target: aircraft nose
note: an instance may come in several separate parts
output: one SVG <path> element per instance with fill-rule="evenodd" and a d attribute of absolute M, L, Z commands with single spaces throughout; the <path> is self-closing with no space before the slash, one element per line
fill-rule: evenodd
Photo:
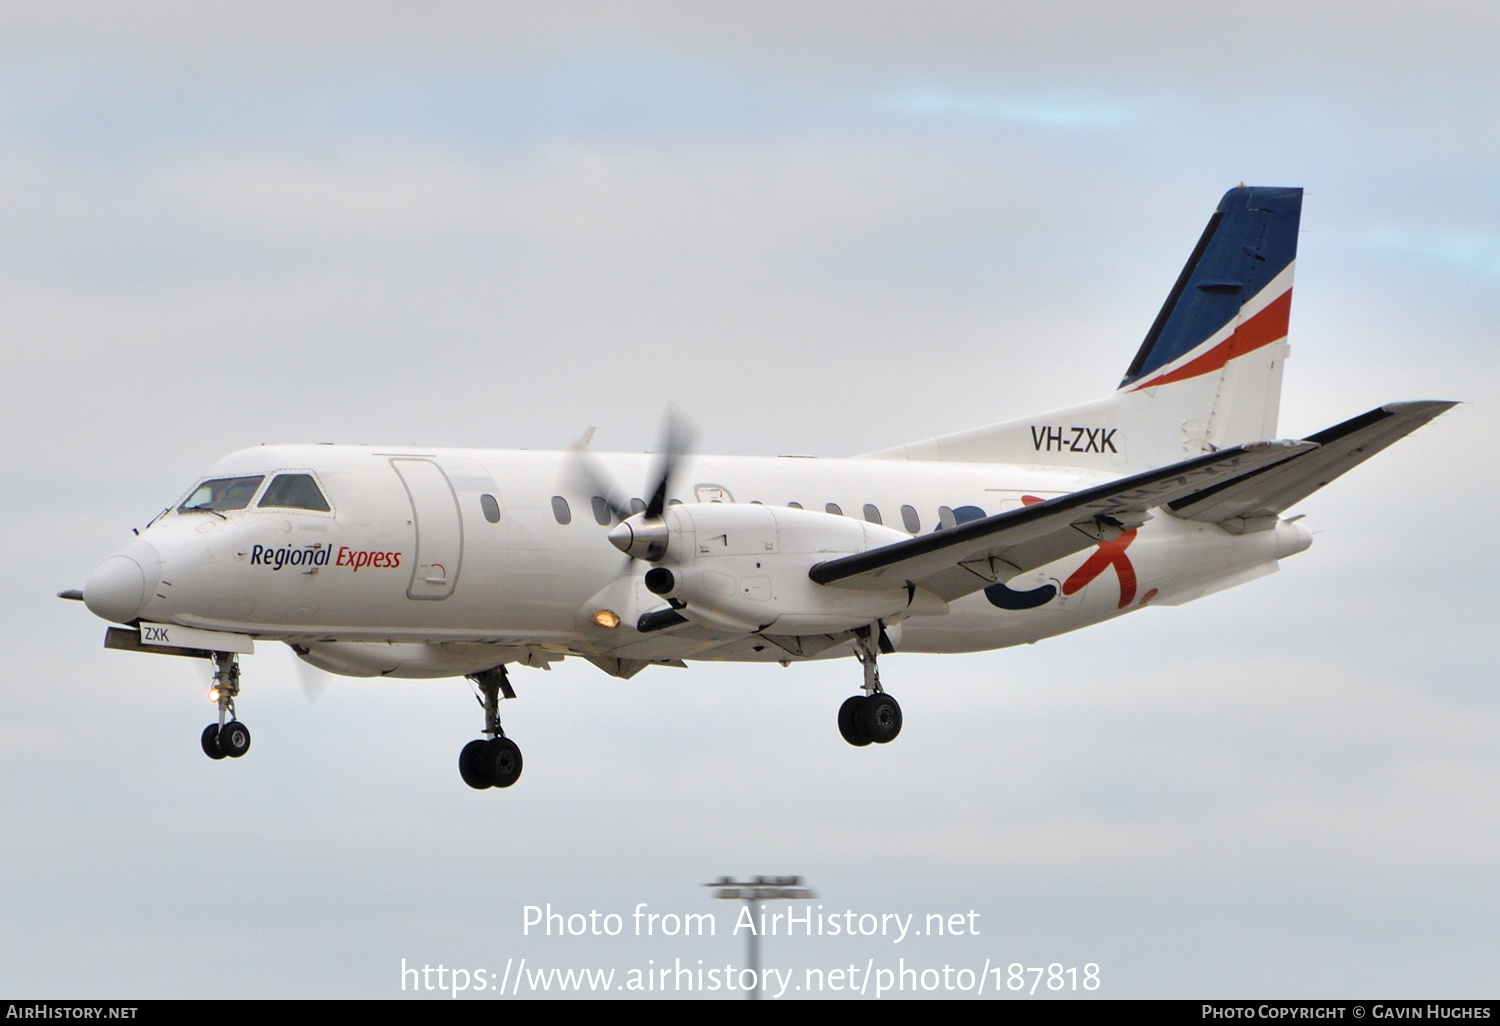
<path fill-rule="evenodd" d="M 101 563 L 85 583 L 83 594 L 86 607 L 102 619 L 126 624 L 135 618 L 155 589 L 160 576 L 160 555 L 149 543 L 134 541 Z"/>

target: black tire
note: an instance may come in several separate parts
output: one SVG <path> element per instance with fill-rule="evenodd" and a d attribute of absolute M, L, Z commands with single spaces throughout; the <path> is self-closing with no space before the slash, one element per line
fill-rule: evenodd
<path fill-rule="evenodd" d="M 218 744 L 224 755 L 233 758 L 240 758 L 249 750 L 251 742 L 250 732 L 243 724 L 236 720 L 225 724 L 219 731 Z"/>
<path fill-rule="evenodd" d="M 485 742 L 480 764 L 492 786 L 502 788 L 509 787 L 519 779 L 522 771 L 522 757 L 519 747 L 508 738 L 498 737 Z"/>
<path fill-rule="evenodd" d="M 217 724 L 210 724 L 204 730 L 201 737 L 201 744 L 204 752 L 210 759 L 219 760 L 225 758 L 226 753 L 221 748 L 219 742 L 219 728 Z"/>
<path fill-rule="evenodd" d="M 469 787 L 479 790 L 487 789 L 493 786 L 482 764 L 482 756 L 488 741 L 481 739 L 475 739 L 464 746 L 459 757 L 459 771 L 463 780 Z"/>
<path fill-rule="evenodd" d="M 902 714 L 898 703 L 889 695 L 882 693 L 875 693 L 863 699 L 856 718 L 861 731 L 873 742 L 879 744 L 889 743 L 899 735 L 902 725 Z"/>
<path fill-rule="evenodd" d="M 855 747 L 862 747 L 870 744 L 872 739 L 865 733 L 859 723 L 859 712 L 865 700 L 864 696 L 856 695 L 849 698 L 841 705 L 838 715 L 838 725 L 840 733 L 846 742 Z"/>

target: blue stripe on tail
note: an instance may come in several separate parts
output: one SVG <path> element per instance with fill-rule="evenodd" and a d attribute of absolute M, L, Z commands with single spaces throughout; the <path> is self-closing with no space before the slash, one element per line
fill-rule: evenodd
<path fill-rule="evenodd" d="M 1241 305 L 1290 264 L 1296 254 L 1302 199 L 1301 188 L 1239 187 L 1226 192 L 1119 386 L 1129 385 L 1192 350 L 1237 316 Z"/>

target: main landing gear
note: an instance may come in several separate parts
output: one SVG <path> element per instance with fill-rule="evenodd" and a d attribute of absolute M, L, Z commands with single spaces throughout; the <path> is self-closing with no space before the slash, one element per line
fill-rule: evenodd
<path fill-rule="evenodd" d="M 509 682 L 506 669 L 503 665 L 470 677 L 480 689 L 485 716 L 484 733 L 490 737 L 471 741 L 462 749 L 459 758 L 459 771 L 464 782 L 473 788 L 508 787 L 515 783 L 522 771 L 522 757 L 519 747 L 505 735 L 499 721 L 498 703 L 502 694 L 507 698 L 514 698 L 515 694 Z"/>
<path fill-rule="evenodd" d="M 217 701 L 219 710 L 218 722 L 207 726 L 200 737 L 204 753 L 212 759 L 239 758 L 249 750 L 251 739 L 249 730 L 236 719 L 234 700 L 240 689 L 240 670 L 237 653 L 213 653 L 214 683 L 209 696 Z"/>
<path fill-rule="evenodd" d="M 874 743 L 881 744 L 889 743 L 899 735 L 902 725 L 902 715 L 899 704 L 881 688 L 877 660 L 884 634 L 877 625 L 873 630 L 868 627 L 855 631 L 854 652 L 864 671 L 863 694 L 850 697 L 842 705 L 838 714 L 838 728 L 845 741 L 854 746 L 861 747 Z"/>

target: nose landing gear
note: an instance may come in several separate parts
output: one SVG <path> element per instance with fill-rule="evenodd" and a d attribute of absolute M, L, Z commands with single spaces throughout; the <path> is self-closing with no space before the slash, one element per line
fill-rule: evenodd
<path fill-rule="evenodd" d="M 841 706 L 838 715 L 838 725 L 841 736 L 852 746 L 861 747 L 874 743 L 881 744 L 889 743 L 899 735 L 902 725 L 902 715 L 899 703 L 882 689 L 876 660 L 884 642 L 884 632 L 877 627 L 873 629 L 868 627 L 855 631 L 854 652 L 864 671 L 863 694 L 850 697 Z"/>
<path fill-rule="evenodd" d="M 509 683 L 504 665 L 470 676 L 482 693 L 481 703 L 485 711 L 485 732 L 489 739 L 476 739 L 464 746 L 459 755 L 459 771 L 464 782 L 472 788 L 481 790 L 493 787 L 505 788 L 514 784 L 521 774 L 523 762 L 519 747 L 505 735 L 499 721 L 498 702 L 502 694 L 507 698 L 514 698 L 515 694 Z"/>
<path fill-rule="evenodd" d="M 216 697 L 219 710 L 219 721 L 206 727 L 201 736 L 201 745 L 204 752 L 210 759 L 239 758 L 249 750 L 251 739 L 249 730 L 235 718 L 234 700 L 240 689 L 240 669 L 237 654 L 216 652 L 211 655 L 214 668 L 214 684 L 210 695 Z"/>

